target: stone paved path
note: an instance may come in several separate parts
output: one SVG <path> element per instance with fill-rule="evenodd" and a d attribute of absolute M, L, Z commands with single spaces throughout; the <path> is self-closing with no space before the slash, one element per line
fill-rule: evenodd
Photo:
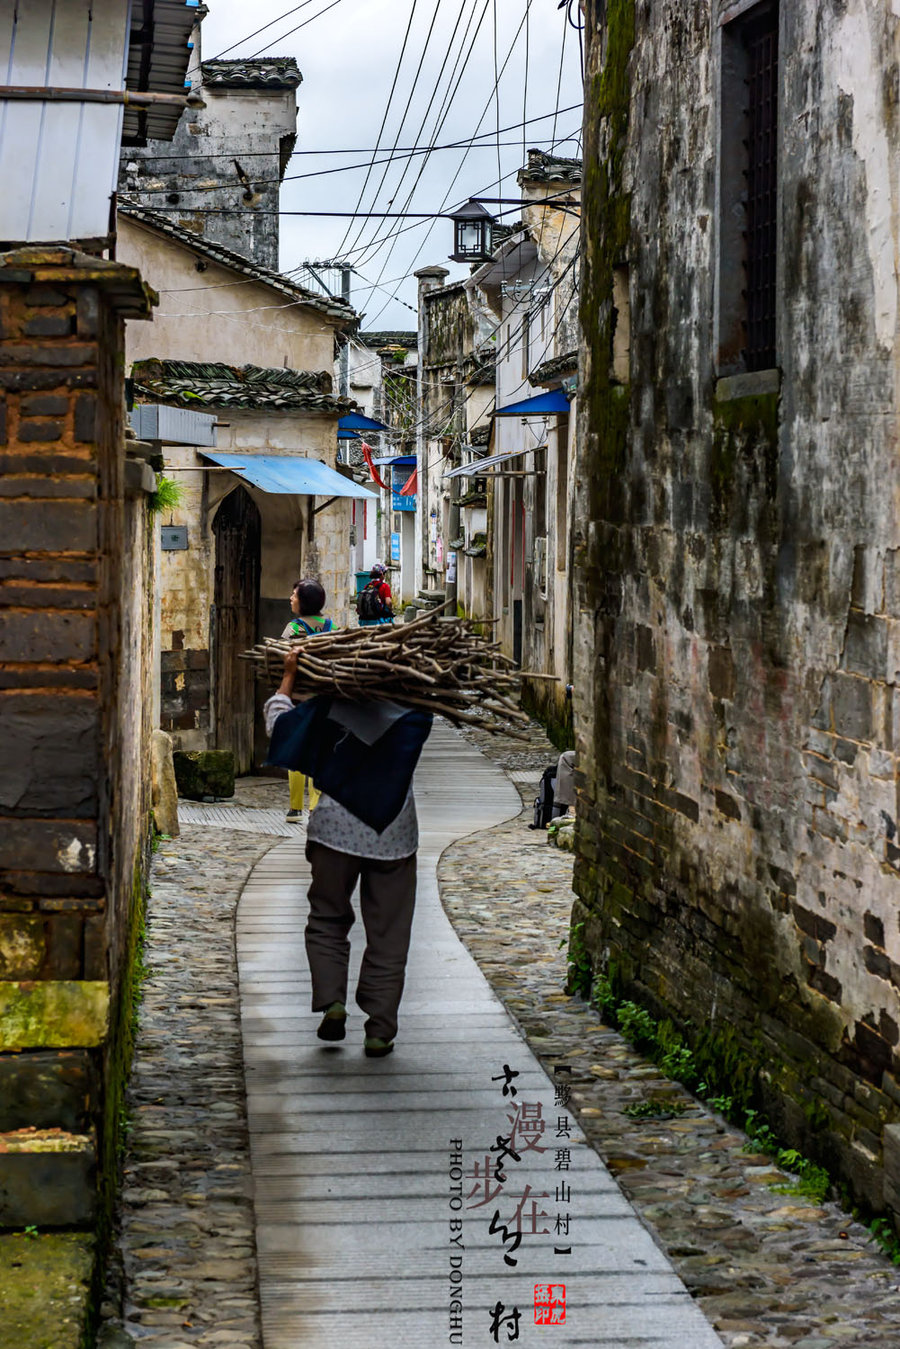
<path fill-rule="evenodd" d="M 441 895 L 453 924 L 546 1067 L 565 1060 L 573 1066 L 573 1100 L 581 1126 L 729 1349 L 833 1349 L 834 1345 L 900 1347 L 900 1272 L 881 1255 L 866 1231 L 834 1205 L 812 1206 L 770 1188 L 789 1179 L 745 1148 L 746 1138 L 659 1075 L 585 1005 L 562 994 L 566 953 L 558 947 L 568 933 L 572 860 L 529 831 L 526 814 L 449 845 L 440 861 Z M 186 824 L 179 839 L 163 843 L 155 861 L 148 931 L 149 965 L 131 1099 L 132 1128 L 119 1242 L 120 1273 L 110 1279 L 100 1344 L 106 1349 L 261 1348 L 234 945 L 234 915 L 241 889 L 254 864 L 279 840 L 206 824 Z M 541 771 L 556 754 L 536 725 L 525 743 L 469 732 L 465 736 L 511 774 L 529 805 Z M 233 807 L 273 825 L 282 820 L 288 792 L 283 780 L 240 779 Z M 640 1121 L 623 1114 L 627 1104 L 669 1093 L 687 1107 L 680 1119 Z M 371 1170 L 366 1193 L 392 1205 L 396 1178 Z M 395 1271 L 394 1247 L 373 1254 L 368 1271 L 377 1283 Z M 404 1194 L 427 1195 L 433 1187 L 428 1171 L 418 1176 L 415 1165 L 404 1170 Z M 522 1322 L 524 1344 L 560 1333 Z M 320 1195 L 332 1184 L 325 1170 L 308 1183 Z M 423 1270 L 426 1256 L 404 1260 L 406 1275 Z M 272 1193 L 271 1177 L 257 1179 L 259 1194 Z M 397 1070 L 398 1059 L 362 1066 Z"/>
<path fill-rule="evenodd" d="M 419 898 L 396 1052 L 381 1062 L 362 1057 L 362 1014 L 351 1014 L 345 1047 L 324 1046 L 316 1039 L 302 939 L 307 871 L 300 840 L 279 844 L 257 864 L 241 898 L 237 928 L 264 1349 L 390 1349 L 394 1346 L 491 1343 L 491 1308 L 521 1315 L 521 1343 L 553 1334 L 555 1343 L 609 1349 L 630 1345 L 654 1349 L 714 1349 L 721 1344 L 565 1109 L 555 1103 L 554 1088 L 455 935 L 439 904 L 435 868 L 441 853 L 452 840 L 496 823 L 519 810 L 519 797 L 504 776 L 446 726 L 436 727 L 416 776 L 421 830 Z M 535 1326 L 535 1285 L 567 1287 L 565 1330 Z M 520 1160 L 506 1161 L 507 1185 L 477 1181 L 495 1162 L 489 1148 L 514 1124 Z M 521 1245 L 513 1233 L 516 1207 L 523 1214 Z M 569 1235 L 554 1235 L 556 1217 L 569 1220 Z M 504 1064 L 518 1074 L 504 1096 Z M 489 1231 L 495 1211 L 510 1235 Z M 505 1342 L 512 1323 L 499 1327 Z"/>
<path fill-rule="evenodd" d="M 184 824 L 180 838 L 163 842 L 154 860 L 145 959 L 150 972 L 144 984 L 136 1053 L 128 1098 L 129 1126 L 116 1257 L 109 1274 L 99 1339 L 100 1349 L 196 1349 L 260 1349 L 252 1190 L 245 1108 L 234 929 L 238 895 L 253 865 L 276 840 L 212 827 Z"/>
<path fill-rule="evenodd" d="M 834 1203 L 818 1204 L 782 1192 L 794 1179 L 747 1146 L 747 1137 L 661 1074 L 600 1020 L 594 1009 L 563 994 L 571 903 L 572 856 L 547 846 L 543 834 L 527 830 L 534 787 L 524 785 L 519 772 L 530 764 L 533 784 L 555 753 L 538 728 L 532 728 L 530 749 L 511 739 L 466 730 L 465 735 L 520 782 L 527 812 L 495 829 L 454 844 L 444 853 L 439 870 L 442 900 L 451 921 L 545 1066 L 564 1060 L 572 1065 L 573 1097 L 581 1126 L 730 1349 L 834 1349 L 834 1345 L 900 1347 L 900 1271 L 881 1253 L 868 1231 Z M 649 1099 L 669 1103 L 685 1113 L 668 1120 L 631 1118 L 624 1110 Z"/>

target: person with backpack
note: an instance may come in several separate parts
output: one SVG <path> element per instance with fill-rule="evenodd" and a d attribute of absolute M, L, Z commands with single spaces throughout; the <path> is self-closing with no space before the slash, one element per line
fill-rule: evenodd
<path fill-rule="evenodd" d="M 383 564 L 376 562 L 371 569 L 369 581 L 357 597 L 357 610 L 360 626 L 376 623 L 383 624 L 392 624 L 394 618 L 391 589 L 386 579 L 386 569 Z"/>
<path fill-rule="evenodd" d="M 319 582 L 309 578 L 296 582 L 292 589 L 290 600 L 293 617 L 281 634 L 283 640 L 333 631 L 333 619 L 323 617 L 321 611 L 325 604 L 325 591 Z M 289 807 L 285 816 L 286 822 L 301 823 L 304 817 L 304 803 L 307 793 L 307 775 L 289 770 Z M 308 785 L 309 812 L 313 810 L 318 802 L 320 795 L 309 778 Z"/>

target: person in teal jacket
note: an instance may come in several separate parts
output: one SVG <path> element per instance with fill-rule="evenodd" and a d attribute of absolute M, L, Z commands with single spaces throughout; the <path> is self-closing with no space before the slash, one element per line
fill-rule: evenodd
<path fill-rule="evenodd" d="M 332 631 L 334 627 L 333 620 L 322 615 L 326 597 L 325 590 L 318 581 L 308 578 L 296 582 L 292 589 L 290 600 L 293 617 L 282 632 L 282 640 Z M 285 820 L 292 823 L 302 823 L 304 816 L 304 803 L 308 793 L 309 811 L 313 810 L 318 802 L 320 794 L 304 773 L 290 771 L 288 775 L 290 800 Z"/>

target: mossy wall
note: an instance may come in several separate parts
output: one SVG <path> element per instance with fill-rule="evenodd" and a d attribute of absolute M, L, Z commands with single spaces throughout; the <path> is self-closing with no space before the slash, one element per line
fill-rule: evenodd
<path fill-rule="evenodd" d="M 865 80 L 890 71 L 888 19 L 860 26 L 850 7 L 781 6 L 782 103 L 777 370 L 738 380 L 717 379 L 719 21 L 728 15 L 723 0 L 662 7 L 593 0 L 588 4 L 582 324 L 576 562 L 575 733 L 585 785 L 578 809 L 575 917 L 596 971 L 614 966 L 623 991 L 686 1031 L 711 1074 L 739 1079 L 787 1138 L 827 1164 L 875 1209 L 882 1205 L 883 1126 L 900 1117 L 900 857 L 896 784 L 900 762 L 900 515 L 897 511 L 896 323 L 884 319 L 885 296 L 896 314 L 897 276 L 884 270 L 870 194 L 877 154 L 897 135 L 897 104 L 867 100 Z M 623 289 L 629 306 L 628 377 L 623 379 L 621 346 Z M 836 52 L 865 52 L 866 79 L 838 63 Z M 896 200 L 889 227 L 900 237 Z"/>
<path fill-rule="evenodd" d="M 5 626 L 7 657 L 16 659 L 15 675 L 0 681 L 0 717 L 6 754 L 0 767 L 0 1005 L 0 1069 L 3 1131 L 60 1130 L 59 1157 L 84 1156 L 75 1204 L 59 1170 L 60 1204 L 54 1211 L 53 1156 L 41 1156 L 42 1227 L 68 1223 L 72 1212 L 97 1214 L 92 1248 L 102 1262 L 116 1188 L 123 1091 L 131 1050 L 132 986 L 148 861 L 153 562 L 156 529 L 140 473 L 128 472 L 124 431 L 124 308 L 132 319 L 149 312 L 149 298 L 135 271 L 56 248 L 24 250 L 0 257 L 0 382 L 4 390 L 4 468 L 21 499 L 6 497 L 0 539 L 0 564 L 5 598 L 18 616 Z"/>

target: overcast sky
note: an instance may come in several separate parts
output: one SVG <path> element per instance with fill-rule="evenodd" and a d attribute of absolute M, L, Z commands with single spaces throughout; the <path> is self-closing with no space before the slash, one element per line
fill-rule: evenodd
<path fill-rule="evenodd" d="M 282 192 L 282 210 L 354 211 L 362 190 L 361 209 L 430 212 L 452 209 L 470 196 L 517 196 L 515 175 L 524 158 L 522 120 L 551 115 L 524 127 L 524 147 L 535 146 L 567 155 L 579 154 L 581 107 L 553 116 L 555 110 L 582 103 L 578 35 L 555 0 L 351 0 L 253 0 L 208 0 L 210 12 L 203 24 L 202 58 L 294 55 L 304 78 L 298 92 L 298 142 Z M 446 259 L 452 248 L 452 222 L 356 221 L 285 216 L 281 222 L 281 267 L 287 271 L 308 260 L 346 256 L 360 271 L 353 278 L 352 303 L 366 314 L 364 329 L 413 329 L 416 285 L 409 275 L 420 266 L 445 264 L 454 278 L 467 270 Z M 398 148 L 463 141 L 487 132 L 474 149 L 461 147 L 375 165 L 366 184 L 366 167 L 375 148 L 411 15 L 409 35 L 377 158 L 387 159 L 396 140 Z M 499 82 L 499 124 L 501 130 L 498 166 L 495 54 L 498 70 L 509 60 Z M 290 176 L 337 168 L 340 172 L 288 181 Z M 369 153 L 314 154 L 310 151 L 353 151 Z M 250 37 L 272 19 L 278 22 Z"/>

